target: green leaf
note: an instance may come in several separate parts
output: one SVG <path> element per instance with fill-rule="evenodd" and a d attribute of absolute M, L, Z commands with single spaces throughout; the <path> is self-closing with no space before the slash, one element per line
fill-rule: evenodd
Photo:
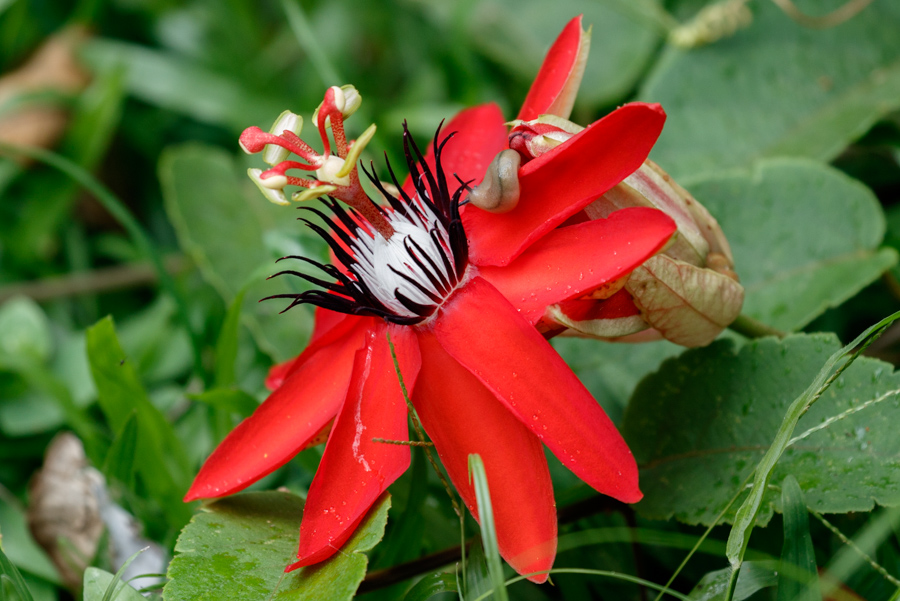
<path fill-rule="evenodd" d="M 823 571 L 828 577 L 821 580 L 821 593 L 826 600 L 840 597 L 836 592 L 843 583 L 851 582 L 852 577 L 862 568 L 867 569 L 866 564 L 871 565 L 872 557 L 878 557 L 881 549 L 887 549 L 882 545 L 887 539 L 895 537 L 900 525 L 900 509 L 896 508 L 875 511 L 866 517 L 866 523 L 848 538 L 831 524 L 825 525 L 844 543 L 824 567 Z M 880 567 L 872 566 L 889 582 L 897 586 L 897 579 Z"/>
<path fill-rule="evenodd" d="M 803 493 L 795 477 L 789 474 L 782 482 L 782 509 L 784 517 L 784 541 L 778 580 L 777 601 L 822 601 L 822 596 L 819 590 L 817 567 L 813 545 L 809 529 L 809 518 Z"/>
<path fill-rule="evenodd" d="M 420 580 L 407 593 L 403 601 L 426 601 L 435 595 L 442 593 L 447 593 L 458 592 L 455 574 L 439 572 L 426 576 Z"/>
<path fill-rule="evenodd" d="M 683 348 L 667 341 L 659 341 L 640 344 L 612 344 L 600 343 L 596 340 L 570 337 L 557 337 L 552 340 L 553 346 L 565 360 L 615 423 L 620 423 L 622 414 L 635 387 L 644 376 L 656 370 L 662 361 L 683 351 Z"/>
<path fill-rule="evenodd" d="M 763 161 L 751 171 L 733 171 L 692 181 L 688 187 L 719 221 L 732 247 L 738 274 L 746 290 L 744 313 L 778 329 L 789 330 L 803 327 L 830 307 L 837 306 L 861 290 L 897 262 L 897 251 L 885 248 L 879 249 L 885 230 L 885 220 L 877 199 L 868 188 L 830 167 L 808 160 L 783 158 Z"/>
<path fill-rule="evenodd" d="M 0 354 L 43 363 L 49 359 L 53 350 L 53 342 L 47 317 L 41 308 L 29 298 L 23 297 L 15 297 L 8 300 L 0 306 Z"/>
<path fill-rule="evenodd" d="M 136 465 L 143 484 L 152 497 L 159 502 L 173 527 L 188 522 L 191 510 L 181 500 L 192 477 L 191 469 L 183 446 L 163 414 L 150 402 L 134 368 L 128 360 L 118 341 L 111 317 L 106 317 L 86 331 L 87 351 L 94 380 L 97 387 L 99 404 L 111 428 L 120 433 L 135 412 L 138 426 L 135 448 L 140 461 Z"/>
<path fill-rule="evenodd" d="M 1 547 L 7 554 L 3 559 L 19 567 L 25 572 L 58 584 L 60 581 L 58 572 L 46 553 L 34 540 L 28 528 L 24 512 L 15 507 L 0 500 L 0 525 L 2 529 Z"/>
<path fill-rule="evenodd" d="M 750 597 L 758 591 L 775 585 L 778 577 L 776 561 L 764 561 L 756 562 L 748 561 L 743 564 L 739 573 L 735 590 L 732 601 L 742 601 Z M 731 571 L 730 567 L 706 574 L 692 591 L 689 597 L 694 601 L 727 601 L 726 593 Z"/>
<path fill-rule="evenodd" d="M 411 467 L 398 484 L 406 484 L 406 490 L 398 490 L 398 485 L 393 485 L 392 492 L 394 505 L 391 512 L 392 527 L 387 533 L 385 542 L 380 546 L 377 567 L 386 567 L 414 559 L 420 556 L 423 543 L 422 531 L 427 527 L 424 510 L 428 497 L 428 483 L 429 469 L 424 449 L 412 449 Z"/>
<path fill-rule="evenodd" d="M 247 417 L 254 412 L 259 405 L 257 400 L 252 396 L 245 392 L 237 389 L 223 388 L 216 388 L 203 393 L 189 396 L 192 400 L 204 403 L 216 409 L 232 413 L 240 414 L 243 417 Z"/>
<path fill-rule="evenodd" d="M 232 301 L 229 307 L 216 344 L 215 363 L 215 385 L 221 387 L 235 384 L 235 362 L 237 357 L 241 310 L 246 290 L 241 290 Z"/>
<path fill-rule="evenodd" d="M 223 592 L 234 601 L 269 599 L 284 601 L 335 601 L 351 599 L 364 576 L 368 560 L 363 552 L 372 549 L 383 537 L 390 501 L 386 493 L 373 507 L 341 550 L 327 561 L 284 575 L 284 569 L 296 556 L 297 534 L 303 510 L 303 500 L 284 491 L 240 494 L 205 505 L 182 532 L 175 546 L 176 555 L 170 564 L 168 572 L 169 581 L 162 594 L 166 601 L 190 601 L 221 598 Z"/>
<path fill-rule="evenodd" d="M 831 160 L 851 142 L 867 131 L 879 118 L 900 106 L 900 39 L 886 24 L 900 21 L 900 5 L 894 2 L 875 2 L 840 26 L 817 30 L 802 26 L 789 19 L 773 2 L 763 2 L 753 6 L 753 25 L 716 44 L 691 50 L 668 47 L 638 96 L 644 100 L 661 103 L 669 115 L 664 131 L 653 151 L 652 158 L 676 177 L 745 165 L 764 157 L 784 155 L 802 156 L 825 161 Z M 827 3 L 835 9 L 844 2 L 835 1 Z"/>
<path fill-rule="evenodd" d="M 639 464 L 644 498 L 635 508 L 646 517 L 666 519 L 673 516 L 688 523 L 708 525 L 722 511 L 769 448 L 792 401 L 805 391 L 840 344 L 832 335 L 793 335 L 781 341 L 769 338 L 752 341 L 737 350 L 731 341 L 723 340 L 664 362 L 659 371 L 643 380 L 634 393 L 623 423 L 623 433 Z M 793 473 L 803 489 L 810 509 L 830 513 L 871 510 L 875 503 L 887 506 L 900 505 L 900 476 L 892 461 L 900 451 L 900 442 L 887 425 L 900 421 L 900 403 L 893 395 L 871 404 L 885 393 L 900 388 L 900 378 L 886 363 L 861 357 L 835 382 L 800 420 L 794 435 L 822 425 L 846 411 L 853 411 L 789 446 L 771 476 L 776 482 Z M 781 502 L 778 493 L 766 491 L 755 523 L 764 525 Z M 725 519 L 734 520 L 733 508 Z"/>
<path fill-rule="evenodd" d="M 734 523 L 727 542 L 726 555 L 734 569 L 740 565 L 749 542 L 750 535 L 754 527 L 774 469 L 792 440 L 792 435 L 799 421 L 830 387 L 834 380 L 852 364 L 863 350 L 883 332 L 886 327 L 900 317 L 900 313 L 895 313 L 868 329 L 847 345 L 834 351 L 821 368 L 807 388 L 792 401 L 784 413 L 783 419 L 775 434 L 773 441 L 756 467 L 752 485 L 746 498 L 736 512 Z M 881 397 L 896 396 L 900 389 L 896 389 Z M 797 440 L 807 437 L 804 432 Z M 828 422 L 824 421 L 819 425 L 824 427 Z M 878 378 L 870 376 L 872 381 Z"/>
<path fill-rule="evenodd" d="M 38 391 L 42 397 L 52 397 L 56 402 L 56 407 L 62 411 L 68 424 L 76 433 L 85 445 L 89 457 L 94 461 L 100 461 L 101 456 L 98 452 L 106 444 L 101 439 L 97 428 L 85 410 L 76 404 L 66 384 L 45 367 L 27 359 L 27 357 L 7 356 L 0 354 L 0 369 L 17 373 L 34 390 Z M 0 414 L 0 418 L 8 418 L 9 414 Z M 40 404 L 31 409 L 40 409 Z"/>
<path fill-rule="evenodd" d="M 561 0 L 554 4 L 554 11 L 549 11 L 542 3 L 524 3 L 513 0 L 493 0 L 476 4 L 468 13 L 468 26 L 472 44 L 487 55 L 517 75 L 523 83 L 530 84 L 537 73 L 547 51 L 568 21 L 574 16 L 584 13 L 583 26 L 592 30 L 590 53 L 577 99 L 579 104 L 589 107 L 607 105 L 623 99 L 633 89 L 655 52 L 659 41 L 657 29 L 635 19 L 604 2 L 583 3 L 576 0 Z"/>
<path fill-rule="evenodd" d="M 278 271 L 273 258 L 265 245 L 266 236 L 281 222 L 294 221 L 294 214 L 265 200 L 243 175 L 243 171 L 229 154 L 218 148 L 196 144 L 167 149 L 160 160 L 159 169 L 166 211 L 175 229 L 182 249 L 193 258 L 205 279 L 215 288 L 226 302 L 231 303 L 243 289 L 254 298 L 296 291 L 284 277 L 266 281 L 263 276 Z M 280 361 L 296 354 L 311 331 L 313 314 L 301 306 L 291 311 L 293 319 L 278 315 L 285 305 L 276 301 L 253 305 L 252 316 L 245 319 L 261 349 Z M 311 255 L 304 248 L 287 254 Z"/>
<path fill-rule="evenodd" d="M 289 101 L 270 94 L 259 96 L 240 84 L 238 80 L 212 71 L 198 64 L 189 62 L 177 56 L 135 44 L 108 39 L 95 39 L 86 44 L 83 54 L 88 63 L 96 69 L 107 70 L 122 66 L 127 67 L 126 87 L 130 94 L 150 104 L 182 113 L 203 122 L 227 126 L 237 132 L 251 124 L 268 125 L 273 117 L 279 113 Z"/>
<path fill-rule="evenodd" d="M 479 454 L 470 454 L 468 458 L 469 477 L 475 488 L 482 542 L 484 548 L 494 596 L 497 601 L 508 601 L 503 569 L 498 547 L 489 488 L 483 462 Z"/>
<path fill-rule="evenodd" d="M 143 601 L 144 597 L 129 585 L 110 573 L 94 567 L 90 567 L 85 570 L 83 596 L 84 601 Z M 108 600 L 106 597 L 107 593 L 116 581 Z"/>
<path fill-rule="evenodd" d="M 21 396 L 5 397 L 0 405 L 0 431 L 12 438 L 27 436 L 58 429 L 65 422 L 65 415 L 57 400 L 46 394 L 36 394 L 30 391 L 25 391 Z"/>
<path fill-rule="evenodd" d="M 109 478 L 122 483 L 130 490 L 134 490 L 135 470 L 135 460 L 138 436 L 137 410 L 133 410 L 114 439 L 106 456 L 103 467 L 103 473 Z"/>
<path fill-rule="evenodd" d="M 19 601 L 33 601 L 33 598 L 22 576 L 0 548 L 0 590 L 3 599 L 16 599 Z M 9 594 L 12 593 L 15 597 Z"/>

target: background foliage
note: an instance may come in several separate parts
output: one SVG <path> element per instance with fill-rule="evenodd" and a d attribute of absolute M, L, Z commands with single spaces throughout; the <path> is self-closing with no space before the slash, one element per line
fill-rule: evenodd
<path fill-rule="evenodd" d="M 0 158 L 0 590 L 2 599 L 137 598 L 112 578 L 126 558 L 108 533 L 90 558 L 83 584 L 66 581 L 25 526 L 30 483 L 56 433 L 74 431 L 106 481 L 109 499 L 128 510 L 163 559 L 175 554 L 164 599 L 258 599 L 277 589 L 279 599 L 347 599 L 368 570 L 361 599 L 479 598 L 492 592 L 493 548 L 470 544 L 466 579 L 454 575 L 460 526 L 440 483 L 420 454 L 351 542 L 354 550 L 321 567 L 278 580 L 293 552 L 301 504 L 322 450 L 310 449 L 254 487 L 258 492 L 216 503 L 201 511 L 180 500 L 201 462 L 230 429 L 263 399 L 265 370 L 302 349 L 311 328 L 311 313 L 301 307 L 278 317 L 279 307 L 255 299 L 285 291 L 286 281 L 264 279 L 285 254 L 323 255 L 325 249 L 283 209 L 267 204 L 243 174 L 252 161 L 237 151 L 236 136 L 248 125 L 267 127 L 285 107 L 309 117 L 326 86 L 353 83 L 364 96 L 363 108 L 347 123 L 352 136 L 374 121 L 379 131 L 366 154 L 398 159 L 401 122 L 424 138 L 461 107 L 493 100 L 512 118 L 552 39 L 579 12 L 593 28 L 591 56 L 572 119 L 585 124 L 632 98 L 662 103 L 670 117 L 652 156 L 716 215 L 733 247 L 737 271 L 748 291 L 744 314 L 791 335 L 750 341 L 730 331 L 709 348 L 687 351 L 665 342 L 625 347 L 571 338 L 555 344 L 619 425 L 641 464 L 645 500 L 632 508 L 604 501 L 550 457 L 561 521 L 559 568 L 606 570 L 602 573 L 553 575 L 555 586 L 510 585 L 514 599 L 646 599 L 655 592 L 633 578 L 671 586 L 692 599 L 722 599 L 730 578 L 725 543 L 747 479 L 779 431 L 792 401 L 804 391 L 839 345 L 899 307 L 900 185 L 900 3 L 878 0 L 837 25 L 788 15 L 784 0 L 721 3 L 718 21 L 703 0 L 513 0 L 257 1 L 242 0 L 0 0 L 0 73 L 28 69 L 36 50 L 62 31 L 80 31 L 69 76 L 76 83 L 65 89 L 34 88 L 8 75 L 0 82 L 0 139 L 6 142 L 25 111 L 39 111 L 25 141 L 51 140 L 55 154 L 28 161 L 9 151 Z M 733 598 L 791 599 L 819 574 L 827 599 L 898 599 L 900 471 L 897 332 L 890 328 L 804 415 L 768 483 Z M 796 7 L 817 17 L 841 7 L 844 0 L 802 1 Z M 683 570 L 678 566 L 696 543 L 697 552 Z M 407 563 L 437 552 L 433 563 Z M 470 519 L 466 536 L 479 533 Z"/>

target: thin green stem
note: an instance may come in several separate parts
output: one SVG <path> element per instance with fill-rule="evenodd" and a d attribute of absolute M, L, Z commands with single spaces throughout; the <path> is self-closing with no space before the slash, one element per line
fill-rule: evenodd
<path fill-rule="evenodd" d="M 682 601 L 691 601 L 690 597 L 661 585 L 648 581 L 638 577 L 612 571 L 575 568 L 559 568 L 543 572 L 536 572 L 515 577 L 506 581 L 507 586 L 536 575 L 545 574 L 580 574 L 602 576 L 613 578 L 642 585 L 652 589 L 661 591 L 661 594 L 668 594 Z M 494 591 L 488 591 L 472 601 L 485 601 Z"/>
<path fill-rule="evenodd" d="M 900 588 L 900 580 L 888 573 L 886 569 L 879 564 L 852 540 L 845 536 L 842 532 L 819 513 L 810 509 L 810 513 L 845 544 L 852 549 L 876 571 L 892 584 Z"/>
<path fill-rule="evenodd" d="M 754 471 L 751 471 L 742 483 L 735 494 L 710 525 L 704 532 L 690 551 L 666 583 L 664 588 L 668 589 L 692 557 L 697 551 L 716 525 L 718 525 L 726 513 L 737 500 L 752 478 Z M 655 601 L 660 601 L 664 592 L 662 590 L 659 595 L 655 598 Z"/>
<path fill-rule="evenodd" d="M 850 0 L 835 10 L 823 16 L 810 16 L 799 9 L 792 0 L 772 0 L 787 16 L 802 26 L 813 29 L 825 29 L 837 26 L 849 20 L 871 4 L 872 0 Z"/>
<path fill-rule="evenodd" d="M 386 333 L 394 366 L 413 426 L 420 443 L 432 467 L 442 483 L 451 501 L 453 508 L 460 520 L 461 542 L 462 556 L 461 554 L 461 563 L 464 581 L 466 572 L 465 551 L 465 515 L 455 496 L 449 483 L 437 463 L 426 441 L 425 435 L 414 407 L 410 399 L 399 364 L 394 346 L 389 333 Z"/>
<path fill-rule="evenodd" d="M 794 437 L 788 443 L 788 447 L 816 432 L 824 429 L 839 421 L 867 408 L 872 406 L 899 394 L 900 394 L 900 389 L 895 390 L 889 391 L 876 398 L 846 410 L 843 412 L 827 419 L 815 426 L 810 428 L 801 434 Z"/>
<path fill-rule="evenodd" d="M 282 0 L 282 6 L 291 29 L 298 42 L 308 56 L 320 78 L 325 86 L 341 85 L 345 83 L 315 37 L 313 31 L 305 14 L 297 1 L 287 0 Z"/>
<path fill-rule="evenodd" d="M 767 336 L 775 336 L 779 338 L 787 337 L 788 333 L 779 330 L 748 316 L 741 314 L 727 327 L 731 330 L 748 338 L 759 338 Z"/>

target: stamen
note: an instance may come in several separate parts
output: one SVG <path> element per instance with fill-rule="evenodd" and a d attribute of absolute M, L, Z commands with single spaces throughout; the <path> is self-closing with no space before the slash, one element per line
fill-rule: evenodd
<path fill-rule="evenodd" d="M 332 196 L 323 203 L 332 211 L 330 216 L 314 208 L 307 208 L 321 219 L 325 227 L 301 217 L 303 222 L 326 241 L 343 268 L 302 259 L 329 276 L 332 281 L 290 269 L 275 274 L 299 277 L 319 289 L 272 297 L 292 299 L 289 308 L 301 304 L 309 304 L 348 314 L 376 316 L 397 324 L 414 325 L 432 316 L 463 278 L 468 265 L 468 246 L 457 206 L 466 186 L 458 188 L 451 196 L 441 164 L 441 153 L 450 136 L 434 144 L 434 167 L 430 166 L 410 135 L 404 131 L 404 148 L 416 193 L 412 195 L 402 188 L 389 162 L 387 166 L 394 185 L 386 184 L 377 179 L 373 165 L 371 171 L 363 170 L 391 206 L 381 206 L 369 198 L 360 185 L 357 166 L 347 169 L 349 161 L 338 156 L 320 157 L 316 180 L 286 176 L 286 172 L 299 164 L 293 161 L 283 161 L 254 180 L 271 194 L 283 194 L 280 188 L 286 185 L 304 185 L 307 189 L 292 196 L 297 200 L 325 194 Z M 342 116 L 332 94 L 327 94 L 316 121 L 321 133 L 326 121 L 330 122 L 336 145 L 342 138 Z M 351 147 L 347 159 L 355 160 L 376 129 L 372 126 Z M 258 135 L 247 137 L 256 142 Z"/>

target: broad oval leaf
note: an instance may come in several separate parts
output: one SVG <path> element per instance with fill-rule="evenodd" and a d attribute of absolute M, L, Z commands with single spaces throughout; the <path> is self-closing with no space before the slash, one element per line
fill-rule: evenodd
<path fill-rule="evenodd" d="M 304 504 L 301 498 L 286 492 L 255 492 L 235 495 L 205 505 L 180 534 L 168 572 L 169 581 L 163 592 L 164 601 L 189 601 L 219 599 L 255 601 L 266 598 L 281 601 L 340 601 L 352 599 L 365 574 L 368 560 L 363 552 L 372 549 L 383 537 L 390 501 L 386 493 L 375 504 L 339 553 L 327 561 L 286 574 L 283 569 L 296 558 L 298 532 Z"/>
<path fill-rule="evenodd" d="M 810 160 L 780 158 L 760 162 L 753 170 L 736 170 L 695 180 L 689 184 L 691 191 L 717 218 L 732 247 L 737 272 L 745 289 L 744 313 L 778 329 L 791 330 L 802 327 L 826 310 L 850 298 L 897 262 L 897 253 L 892 249 L 879 249 L 885 230 L 885 220 L 877 199 L 867 187 L 832 168 Z"/>
<path fill-rule="evenodd" d="M 760 158 L 770 156 L 801 156 L 828 161 L 870 128 L 877 119 L 900 106 L 900 36 L 885 23 L 900 23 L 900 4 L 893 2 L 874 2 L 857 15 L 838 26 L 820 30 L 805 27 L 789 19 L 772 1 L 753 5 L 754 20 L 748 28 L 711 46 L 687 50 L 669 47 L 638 95 L 643 100 L 662 103 L 670 117 L 651 157 L 676 178 L 723 168 L 747 165 Z M 825 13 L 828 9 L 816 7 L 812 12 Z M 835 9 L 843 2 L 827 2 Z"/>
<path fill-rule="evenodd" d="M 624 416 L 623 433 L 639 464 L 644 500 L 636 506 L 643 515 L 656 518 L 675 518 L 690 523 L 710 524 L 726 506 L 770 446 L 790 403 L 809 386 L 831 354 L 841 347 L 834 336 L 818 335 L 793 335 L 782 341 L 770 338 L 749 342 L 737 351 L 731 341 L 723 340 L 664 362 L 659 371 L 641 381 Z M 787 447 L 770 480 L 779 483 L 787 474 L 794 474 L 804 492 L 809 507 L 824 514 L 871 510 L 874 505 L 900 506 L 900 441 L 891 425 L 900 420 L 900 403 L 896 395 L 883 396 L 900 388 L 900 378 L 888 364 L 869 358 L 858 358 L 801 419 L 794 433 L 795 437 L 847 411 L 854 411 Z M 780 506 L 780 493 L 770 490 L 766 492 L 756 521 L 763 526 Z M 725 518 L 730 522 L 739 503 L 734 504 Z"/>
<path fill-rule="evenodd" d="M 309 249 L 299 248 L 274 256 L 266 248 L 267 237 L 279 234 L 278 229 L 294 227 L 295 213 L 270 204 L 243 176 L 243 171 L 229 154 L 217 148 L 196 143 L 167 149 L 160 160 L 159 173 L 166 211 L 176 231 L 180 246 L 194 260 L 204 277 L 229 304 L 242 292 L 254 299 L 276 294 L 300 291 L 292 286 L 299 281 L 282 278 L 266 281 L 264 277 L 282 269 L 275 265 L 275 259 L 282 254 L 315 255 Z M 289 318 L 277 315 L 287 304 L 273 301 L 247 308 L 244 321 L 263 351 L 280 361 L 296 354 L 311 331 L 312 312 L 302 307 L 295 308 Z"/>
<path fill-rule="evenodd" d="M 0 306 L 0 355 L 12 356 L 38 362 L 46 362 L 50 357 L 53 351 L 53 342 L 49 322 L 46 315 L 39 305 L 29 298 L 20 296 L 9 299 Z"/>

